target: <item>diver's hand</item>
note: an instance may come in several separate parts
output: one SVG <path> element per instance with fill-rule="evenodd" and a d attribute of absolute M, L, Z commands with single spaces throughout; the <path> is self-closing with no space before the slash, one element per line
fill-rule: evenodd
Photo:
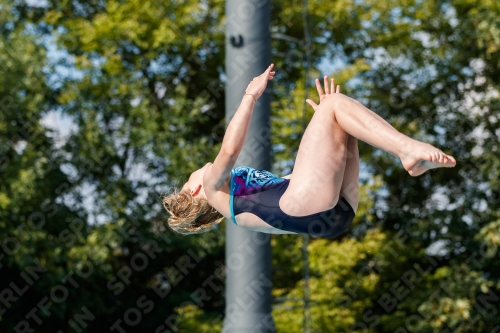
<path fill-rule="evenodd" d="M 245 91 L 245 93 L 254 95 L 255 99 L 257 99 L 262 95 L 266 88 L 268 80 L 272 80 L 274 76 L 275 72 L 271 70 L 274 68 L 274 64 L 271 64 L 266 70 L 266 71 L 259 76 L 254 78 L 247 87 Z"/>
<path fill-rule="evenodd" d="M 335 92 L 335 83 L 334 78 L 332 78 L 330 84 L 330 88 L 328 85 L 328 77 L 324 75 L 324 80 L 325 92 L 324 94 L 321 86 L 319 78 L 315 80 L 317 89 L 320 99 L 320 104 L 326 97 L 328 95 L 335 93 L 340 93 L 340 87 L 338 84 Z M 310 99 L 307 99 L 306 102 L 312 106 L 315 112 L 319 105 Z"/>

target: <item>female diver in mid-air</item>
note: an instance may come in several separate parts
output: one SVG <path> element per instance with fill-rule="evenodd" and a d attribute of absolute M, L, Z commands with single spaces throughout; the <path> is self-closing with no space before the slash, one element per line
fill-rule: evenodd
<path fill-rule="evenodd" d="M 267 171 L 244 166 L 234 168 L 237 159 L 245 140 L 256 101 L 265 90 L 268 80 L 273 79 L 275 73 L 271 64 L 264 73 L 252 80 L 246 90 L 240 105 L 228 126 L 218 155 L 214 161 L 193 172 L 180 191 L 163 198 L 163 205 L 170 214 L 168 222 L 170 228 L 179 233 L 190 234 L 208 231 L 225 218 L 246 229 L 273 234 L 287 234 L 304 233 L 315 237 L 328 238 L 336 237 L 349 228 L 358 207 L 358 185 L 359 159 L 357 139 L 384 150 L 399 158 L 403 166 L 411 176 L 418 176 L 430 169 L 441 167 L 455 167 L 455 159 L 429 144 L 412 139 L 399 132 L 382 118 L 352 98 L 340 93 L 340 86 L 335 87 L 334 78 L 329 85 L 328 78 L 324 77 L 324 93 L 318 78 L 316 84 L 320 99 L 319 105 L 308 99 L 315 112 L 301 139 L 292 174 L 280 178 Z"/>

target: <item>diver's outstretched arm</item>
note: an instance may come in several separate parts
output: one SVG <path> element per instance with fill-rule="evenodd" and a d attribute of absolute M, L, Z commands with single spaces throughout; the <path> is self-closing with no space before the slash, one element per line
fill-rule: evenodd
<path fill-rule="evenodd" d="M 275 64 L 271 64 L 260 76 L 256 77 L 251 81 L 246 90 L 242 102 L 231 120 L 226 130 L 221 147 L 232 154 L 238 156 L 241 151 L 245 141 L 256 101 L 262 94 L 266 88 L 268 80 L 273 79 L 275 72 L 271 71 Z"/>

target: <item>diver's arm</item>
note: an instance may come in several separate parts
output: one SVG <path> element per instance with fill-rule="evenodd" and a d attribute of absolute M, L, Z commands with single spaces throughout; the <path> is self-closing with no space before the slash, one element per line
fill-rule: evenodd
<path fill-rule="evenodd" d="M 248 132 L 249 127 L 255 105 L 254 97 L 250 95 L 244 95 L 240 104 L 236 112 L 232 118 L 226 130 L 221 147 L 221 149 L 237 157 L 241 151 Z"/>
<path fill-rule="evenodd" d="M 252 96 L 246 94 L 229 125 L 224 136 L 220 151 L 219 152 L 212 165 L 204 172 L 203 180 L 207 196 L 209 192 L 218 191 L 229 175 L 231 170 L 235 164 L 246 136 L 253 111 L 255 102 Z"/>
<path fill-rule="evenodd" d="M 262 95 L 266 88 L 268 80 L 274 79 L 274 72 L 272 72 L 273 64 L 271 64 L 264 73 L 253 79 L 247 87 L 241 103 L 239 107 L 230 122 L 226 130 L 223 140 L 221 150 L 224 149 L 234 156 L 238 156 L 242 149 L 247 135 L 256 100 Z"/>

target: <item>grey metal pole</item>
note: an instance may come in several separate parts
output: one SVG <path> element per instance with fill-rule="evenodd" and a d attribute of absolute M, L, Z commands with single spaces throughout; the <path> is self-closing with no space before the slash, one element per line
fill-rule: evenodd
<path fill-rule="evenodd" d="M 226 224 L 226 308 L 223 329 L 223 333 L 270 333 L 276 331 L 271 313 L 271 294 L 272 286 L 271 277 L 272 273 L 270 235 L 251 231 L 238 227 L 228 220 Z M 240 103 L 247 86 L 253 78 L 261 74 L 270 64 L 270 0 L 226 0 L 226 125 L 230 122 Z M 235 166 L 247 166 L 259 169 L 270 170 L 270 96 L 267 90 L 257 102 L 242 151 Z"/>

